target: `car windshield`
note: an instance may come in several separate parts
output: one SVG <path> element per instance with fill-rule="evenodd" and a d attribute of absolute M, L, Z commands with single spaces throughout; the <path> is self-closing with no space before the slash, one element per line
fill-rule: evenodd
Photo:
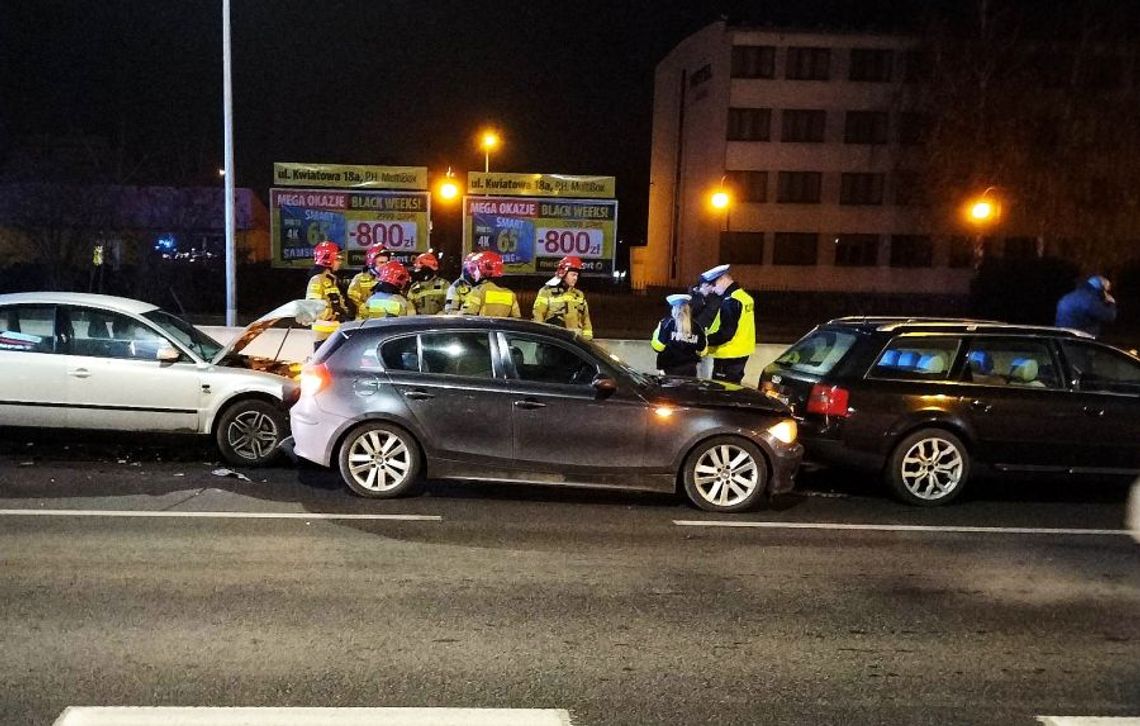
<path fill-rule="evenodd" d="M 156 309 L 143 314 L 145 318 L 157 326 L 168 335 L 192 351 L 206 361 L 211 361 L 224 346 L 220 343 L 185 321 L 161 309 Z"/>
<path fill-rule="evenodd" d="M 831 371 L 853 345 L 856 339 L 854 334 L 832 330 L 819 330 L 810 334 L 782 354 L 775 362 L 778 365 L 800 372 L 818 375 L 824 375 Z"/>
<path fill-rule="evenodd" d="M 576 339 L 578 343 L 592 352 L 595 356 L 604 360 L 609 365 L 618 369 L 641 385 L 651 385 L 655 382 L 650 375 L 634 368 L 610 351 L 592 340 L 588 340 L 578 336 Z"/>

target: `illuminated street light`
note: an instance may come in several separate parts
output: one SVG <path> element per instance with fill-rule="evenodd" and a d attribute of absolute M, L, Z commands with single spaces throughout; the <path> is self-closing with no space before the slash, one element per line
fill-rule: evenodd
<path fill-rule="evenodd" d="M 721 190 L 713 193 L 710 198 L 710 204 L 716 209 L 727 209 L 731 202 L 730 195 L 725 191 Z"/>
<path fill-rule="evenodd" d="M 485 172 L 489 172 L 489 159 L 490 153 L 499 147 L 501 140 L 497 132 L 493 130 L 487 130 L 482 133 L 480 141 L 480 147 L 485 151 Z"/>
<path fill-rule="evenodd" d="M 1002 214 L 1002 205 L 1001 200 L 998 196 L 994 195 L 995 187 L 989 186 L 981 194 L 967 201 L 962 210 L 965 221 L 975 229 L 975 235 L 973 245 L 973 265 L 975 269 L 980 268 L 985 255 L 984 232 L 999 222 Z"/>
<path fill-rule="evenodd" d="M 457 198 L 460 190 L 457 184 L 454 180 L 454 175 L 450 166 L 444 177 L 437 186 L 437 194 L 439 198 L 446 202 L 451 202 Z"/>

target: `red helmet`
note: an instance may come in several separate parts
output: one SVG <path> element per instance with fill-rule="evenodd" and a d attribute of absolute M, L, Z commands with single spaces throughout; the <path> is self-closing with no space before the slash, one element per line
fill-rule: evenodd
<path fill-rule="evenodd" d="M 402 290 L 410 282 L 410 274 L 404 265 L 400 262 L 396 260 L 391 260 L 381 265 L 376 271 L 377 283 L 388 283 Z"/>
<path fill-rule="evenodd" d="M 492 251 L 484 251 L 477 254 L 473 261 L 474 268 L 478 273 L 479 280 L 500 277 L 503 273 L 503 261 L 501 255 Z"/>
<path fill-rule="evenodd" d="M 313 247 L 313 256 L 314 264 L 325 267 L 331 267 L 339 255 L 340 249 L 337 244 L 328 240 L 324 240 Z"/>
<path fill-rule="evenodd" d="M 474 277 L 476 271 L 475 262 L 481 253 L 479 252 L 473 251 L 464 256 L 462 263 L 462 270 L 472 277 Z"/>
<path fill-rule="evenodd" d="M 415 258 L 414 265 L 416 267 L 424 267 L 429 268 L 434 271 L 438 272 L 439 268 L 439 260 L 433 252 L 428 252 L 419 255 Z"/>
<path fill-rule="evenodd" d="M 566 274 L 570 271 L 580 272 L 582 268 L 582 262 L 580 258 L 576 256 L 565 256 L 558 264 L 556 272 L 556 276 L 560 278 L 564 278 Z"/>
<path fill-rule="evenodd" d="M 365 267 L 374 271 L 387 262 L 390 258 L 390 252 L 381 244 L 377 243 L 369 246 L 365 252 Z M 380 260 L 377 258 L 385 258 Z"/>

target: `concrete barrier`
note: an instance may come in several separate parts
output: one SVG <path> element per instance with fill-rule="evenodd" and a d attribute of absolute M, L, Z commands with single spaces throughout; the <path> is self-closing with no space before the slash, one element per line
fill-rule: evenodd
<path fill-rule="evenodd" d="M 272 329 L 255 339 L 244 352 L 253 356 L 274 357 L 294 361 L 302 361 L 310 355 L 313 347 L 311 330 L 295 328 L 291 329 Z M 597 339 L 598 343 L 636 369 L 648 372 L 656 371 L 656 355 L 647 340 L 627 339 Z M 755 386 L 763 369 L 789 346 L 781 343 L 758 343 L 756 352 L 750 357 L 746 366 L 745 383 Z M 221 326 L 197 326 L 201 330 L 222 343 L 229 343 L 242 329 Z"/>

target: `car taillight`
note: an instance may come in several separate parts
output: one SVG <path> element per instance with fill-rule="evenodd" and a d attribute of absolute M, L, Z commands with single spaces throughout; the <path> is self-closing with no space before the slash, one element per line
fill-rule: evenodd
<path fill-rule="evenodd" d="M 326 365 L 322 363 L 305 368 L 302 372 L 300 378 L 300 386 L 301 396 L 312 396 L 322 390 L 331 383 L 331 376 Z"/>
<path fill-rule="evenodd" d="M 847 390 L 838 386 L 832 386 L 821 384 L 815 384 L 812 389 L 807 404 L 807 412 L 809 413 L 840 417 L 846 417 L 848 413 L 848 405 L 849 395 Z"/>

